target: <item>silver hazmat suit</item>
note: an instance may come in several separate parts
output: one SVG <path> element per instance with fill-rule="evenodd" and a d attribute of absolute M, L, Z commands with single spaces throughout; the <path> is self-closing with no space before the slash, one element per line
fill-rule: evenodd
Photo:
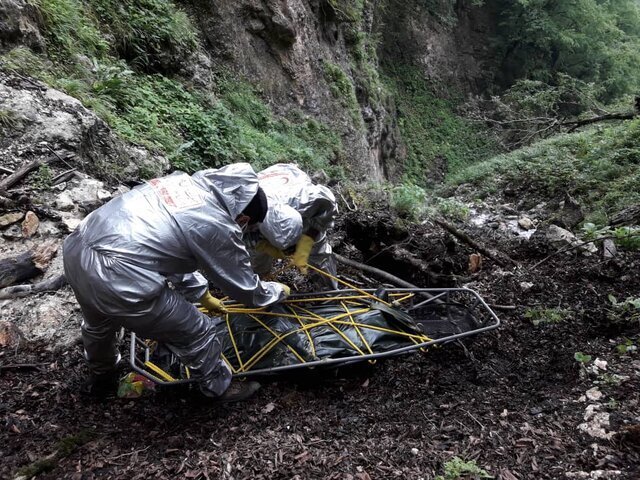
<path fill-rule="evenodd" d="M 234 164 L 222 168 L 200 171 L 191 176 L 179 173 L 152 180 L 112 200 L 86 217 L 77 230 L 64 241 L 64 261 L 65 275 L 74 292 L 83 312 L 82 333 L 86 356 L 93 371 L 101 374 L 114 368 L 119 359 L 114 333 L 122 326 L 141 336 L 163 342 L 200 380 L 201 389 L 207 395 L 221 395 L 231 380 L 231 372 L 220 358 L 221 344 L 214 334 L 214 321 L 190 304 L 207 291 L 207 281 L 194 271 L 201 268 L 213 284 L 235 300 L 249 306 L 265 306 L 285 298 L 282 286 L 278 283 L 261 281 L 251 267 L 249 255 L 242 241 L 242 230 L 235 220 L 256 194 L 258 187 L 257 175 L 248 164 Z"/>
<path fill-rule="evenodd" d="M 338 211 L 335 196 L 326 186 L 314 184 L 308 175 L 294 164 L 276 164 L 258 172 L 259 182 L 274 210 L 284 210 L 278 205 L 286 205 L 298 212 L 302 220 L 302 227 L 300 231 L 296 225 L 299 220 L 293 215 L 282 212 L 278 228 L 272 225 L 271 219 L 278 218 L 274 215 L 268 216 L 260 227 L 260 232 L 277 248 L 283 249 L 295 244 L 299 240 L 301 235 L 313 230 L 319 232 L 309 258 L 309 263 L 336 276 L 336 263 L 327 236 L 327 230 L 333 226 Z M 267 273 L 271 267 L 272 260 L 264 254 L 255 253 L 251 258 L 257 273 Z M 315 279 L 321 284 L 332 289 L 337 289 L 337 282 L 324 277 Z M 289 228 L 282 228 L 288 219 Z M 292 232 L 301 232 L 292 239 Z M 278 231 L 283 232 L 278 236 Z"/>

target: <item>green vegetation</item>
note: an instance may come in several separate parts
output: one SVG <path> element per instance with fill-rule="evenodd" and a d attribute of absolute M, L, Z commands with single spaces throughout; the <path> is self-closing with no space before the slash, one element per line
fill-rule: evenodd
<path fill-rule="evenodd" d="M 637 353 L 638 347 L 634 342 L 634 341 L 628 338 L 624 338 L 624 342 L 620 344 L 616 345 L 616 351 L 621 355 Z"/>
<path fill-rule="evenodd" d="M 455 174 L 471 163 L 483 160 L 496 153 L 496 146 L 493 140 L 487 135 L 486 130 L 456 114 L 457 100 L 438 98 L 417 68 L 408 66 L 396 66 L 392 71 L 387 71 L 386 83 L 396 102 L 399 118 L 399 127 L 407 149 L 407 158 L 405 162 L 405 179 L 419 185 L 425 185 L 429 176 L 429 171 L 438 168 L 445 168 L 451 174 Z"/>
<path fill-rule="evenodd" d="M 289 119 L 277 118 L 249 83 L 224 72 L 218 72 L 217 83 L 209 90 L 194 88 L 172 74 L 197 45 L 197 38 L 187 15 L 169 0 L 124 1 L 104 0 L 89 3 L 78 0 L 33 0 L 33 4 L 41 13 L 48 57 L 40 56 L 25 48 L 16 48 L 0 57 L 0 68 L 33 76 L 75 97 L 107 122 L 122 138 L 167 156 L 175 168 L 191 171 L 205 167 L 214 167 L 236 161 L 247 161 L 260 168 L 276 162 L 293 161 L 308 169 L 323 169 L 330 175 L 343 175 L 342 169 L 335 164 L 343 154 L 340 136 L 326 126 L 297 112 L 291 112 Z M 352 87 L 344 73 L 336 78 L 337 85 L 357 107 Z M 109 176 L 118 177 L 117 172 L 111 172 Z"/>
<path fill-rule="evenodd" d="M 609 127 L 596 127 L 577 133 L 559 135 L 528 147 L 475 164 L 451 176 L 448 181 L 451 186 L 470 182 L 486 192 L 495 191 L 511 183 L 521 188 L 520 195 L 527 194 L 546 199 L 563 196 L 566 191 L 580 202 L 585 210 L 587 220 L 597 225 L 606 225 L 608 216 L 634 203 L 640 203 L 640 166 L 637 161 L 640 154 L 640 120 L 633 120 L 620 125 Z"/>
<path fill-rule="evenodd" d="M 525 310 L 524 317 L 529 319 L 534 326 L 559 323 L 565 320 L 570 314 L 570 312 L 564 309 L 556 308 L 534 308 Z"/>
<path fill-rule="evenodd" d="M 601 88 L 600 100 L 610 101 L 626 93 L 636 93 L 640 85 L 640 4 L 635 0 L 618 0 L 613 2 L 597 0 L 550 1 L 544 0 L 496 0 L 492 2 L 501 16 L 495 46 L 502 50 L 503 61 L 501 70 L 503 85 L 510 86 L 515 80 L 526 78 L 556 84 L 556 74 L 565 74 L 585 82 L 591 82 Z"/>
<path fill-rule="evenodd" d="M 362 125 L 362 120 L 359 105 L 356 96 L 354 86 L 349 76 L 343 71 L 341 67 L 326 61 L 323 65 L 325 78 L 328 83 L 333 96 L 338 99 L 343 107 L 348 109 L 350 113 L 355 125 Z"/>
<path fill-rule="evenodd" d="M 53 176 L 51 168 L 46 164 L 41 164 L 38 170 L 35 174 L 32 174 L 32 184 L 36 189 L 41 190 L 47 190 L 51 189 Z"/>
<path fill-rule="evenodd" d="M 18 117 L 14 111 L 4 109 L 0 109 L 0 129 L 9 128 L 15 128 L 19 122 Z"/>
<path fill-rule="evenodd" d="M 429 208 L 429 215 L 438 215 L 453 220 L 464 221 L 469 217 L 470 213 L 469 207 L 463 203 L 453 198 L 441 198 L 437 197 L 432 200 L 432 204 Z"/>
<path fill-rule="evenodd" d="M 627 325 L 640 324 L 640 297 L 629 297 L 622 301 L 618 301 L 616 297 L 609 294 L 608 298 L 613 308 L 608 311 L 608 319 L 613 323 Z"/>
<path fill-rule="evenodd" d="M 93 0 L 91 4 L 102 26 L 114 40 L 114 48 L 120 57 L 125 59 L 133 65 L 146 70 L 160 71 L 175 70 L 195 49 L 197 45 L 195 30 L 186 14 L 175 6 L 170 0 Z"/>
<path fill-rule="evenodd" d="M 391 205 L 399 216 L 414 221 L 418 221 L 425 212 L 426 193 L 424 189 L 411 183 L 404 183 L 392 188 L 390 200 Z"/>
<path fill-rule="evenodd" d="M 582 229 L 584 236 L 587 240 L 598 240 L 611 237 L 618 246 L 631 250 L 640 250 L 640 227 L 635 227 L 625 226 L 614 228 L 609 227 L 611 226 L 600 227 L 600 228 L 593 223 L 588 222 L 583 225 Z"/>
<path fill-rule="evenodd" d="M 471 479 L 490 479 L 495 478 L 478 466 L 473 460 L 469 461 L 466 461 L 456 456 L 444 464 L 444 475 L 439 475 L 435 477 L 435 480 L 448 480 Z"/>
<path fill-rule="evenodd" d="M 92 431 L 84 430 L 75 435 L 70 435 L 61 439 L 56 445 L 54 453 L 21 468 L 16 473 L 16 478 L 18 477 L 30 479 L 41 473 L 50 471 L 56 467 L 60 459 L 64 458 L 72 454 L 75 450 L 93 439 L 95 435 Z"/>
<path fill-rule="evenodd" d="M 574 355 L 574 359 L 582 366 L 584 366 L 591 362 L 592 358 L 592 356 L 587 354 L 585 354 L 582 352 L 575 352 Z"/>

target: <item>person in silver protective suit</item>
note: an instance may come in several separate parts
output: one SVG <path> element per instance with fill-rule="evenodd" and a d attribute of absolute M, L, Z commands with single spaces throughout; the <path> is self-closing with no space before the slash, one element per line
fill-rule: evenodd
<path fill-rule="evenodd" d="M 200 171 L 191 176 L 181 172 L 151 180 L 112 200 L 86 217 L 75 232 L 65 239 L 63 250 L 65 275 L 74 292 L 83 313 L 82 337 L 92 376 L 85 388 L 91 394 L 104 395 L 114 382 L 116 365 L 120 358 L 116 343 L 116 330 L 124 327 L 143 337 L 160 341 L 179 358 L 199 381 L 202 392 L 208 396 L 223 396 L 231 381 L 231 371 L 220 358 L 221 344 L 215 335 L 214 322 L 190 303 L 198 299 L 212 313 L 224 313 L 224 305 L 209 294 L 207 280 L 195 271 L 200 268 L 213 284 L 235 300 L 249 306 L 266 306 L 282 300 L 290 293 L 288 286 L 279 283 L 261 281 L 252 269 L 249 255 L 242 240 L 243 227 L 263 220 L 267 210 L 267 200 L 250 165 L 240 162 L 220 168 Z M 240 386 L 251 382 L 237 382 Z"/>
<path fill-rule="evenodd" d="M 270 205 L 270 210 L 265 220 L 258 228 L 264 240 L 256 242 L 255 252 L 252 256 L 252 262 L 257 273 L 264 274 L 270 270 L 274 258 L 284 258 L 283 250 L 296 246 L 290 260 L 305 274 L 307 262 L 336 276 L 336 261 L 327 237 L 327 230 L 333 226 L 338 211 L 334 194 L 326 187 L 314 184 L 308 175 L 294 164 L 276 164 L 257 173 L 261 188 L 265 191 Z M 331 289 L 337 289 L 337 282 L 324 276 L 315 278 L 322 285 Z"/>

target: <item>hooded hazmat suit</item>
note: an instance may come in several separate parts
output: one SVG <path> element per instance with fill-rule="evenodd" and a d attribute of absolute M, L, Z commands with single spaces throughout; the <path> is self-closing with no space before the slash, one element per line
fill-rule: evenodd
<path fill-rule="evenodd" d="M 144 337 L 163 342 L 200 380 L 201 389 L 207 395 L 221 395 L 231 380 L 231 372 L 220 358 L 221 343 L 215 335 L 214 321 L 196 309 L 190 302 L 199 298 L 207 291 L 207 281 L 194 270 L 202 269 L 213 284 L 235 300 L 249 306 L 266 306 L 285 297 L 281 284 L 261 281 L 251 268 L 249 255 L 242 241 L 242 230 L 235 220 L 256 194 L 258 187 L 257 175 L 249 165 L 240 163 L 198 172 L 193 175 L 178 173 L 152 180 L 112 200 L 85 218 L 78 229 L 64 241 L 64 261 L 65 275 L 74 292 L 83 312 L 82 334 L 86 356 L 93 372 L 97 374 L 111 372 L 120 358 L 114 333 L 122 326 Z"/>
<path fill-rule="evenodd" d="M 315 185 L 307 174 L 293 164 L 277 164 L 258 172 L 259 182 L 269 201 L 270 211 L 265 220 L 260 226 L 260 232 L 271 244 L 280 249 L 285 249 L 297 243 L 302 235 L 317 231 L 317 235 L 312 235 L 315 241 L 309 257 L 309 263 L 336 276 L 336 263 L 326 233 L 333 225 L 338 212 L 335 197 L 328 188 L 322 185 Z M 270 270 L 272 261 L 266 254 L 256 253 L 251 257 L 256 272 L 264 274 Z M 337 283 L 322 276 L 321 282 L 327 287 L 337 289 Z M 299 225 L 300 220 L 292 210 L 298 213 L 302 221 L 301 229 Z"/>

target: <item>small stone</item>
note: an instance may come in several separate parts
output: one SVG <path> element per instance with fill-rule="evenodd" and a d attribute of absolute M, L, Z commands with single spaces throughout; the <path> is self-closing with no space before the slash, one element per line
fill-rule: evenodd
<path fill-rule="evenodd" d="M 30 238 L 35 234 L 38 229 L 40 223 L 38 218 L 36 214 L 32 211 L 28 211 L 22 224 L 22 236 L 25 238 Z"/>
<path fill-rule="evenodd" d="M 74 209 L 74 203 L 72 198 L 70 194 L 66 191 L 59 194 L 56 198 L 55 203 L 55 207 L 60 210 L 66 211 Z"/>
<path fill-rule="evenodd" d="M 603 241 L 603 256 L 605 259 L 609 259 L 615 257 L 617 254 L 617 249 L 615 245 L 615 243 L 613 239 L 608 238 Z"/>
<path fill-rule="evenodd" d="M 589 400 L 594 401 L 600 400 L 603 396 L 602 392 L 596 387 L 594 387 L 586 391 L 586 396 Z"/>
<path fill-rule="evenodd" d="M 413 447 L 412 449 L 411 447 L 411 453 L 414 455 L 418 455 L 419 451 L 418 448 Z"/>
<path fill-rule="evenodd" d="M 607 361 L 597 358 L 594 362 L 595 367 L 603 371 L 606 371 L 607 369 Z"/>
<path fill-rule="evenodd" d="M 2 232 L 2 235 L 5 239 L 10 240 L 17 240 L 22 238 L 22 233 L 21 229 L 19 225 L 14 224 L 7 229 Z"/>
<path fill-rule="evenodd" d="M 23 219 L 24 214 L 21 212 L 16 212 L 14 213 L 10 213 L 0 216 L 0 228 L 3 228 L 13 224 Z"/>
<path fill-rule="evenodd" d="M 66 218 L 62 220 L 63 224 L 69 232 L 71 232 L 75 231 L 82 221 L 81 219 L 73 218 Z"/>
<path fill-rule="evenodd" d="M 530 290 L 534 285 L 534 283 L 530 282 L 520 282 L 520 288 L 525 292 Z"/>
<path fill-rule="evenodd" d="M 525 216 L 526 217 L 521 217 L 518 221 L 518 225 L 525 230 L 530 230 L 534 228 L 534 226 L 533 221 L 529 218 Z"/>
<path fill-rule="evenodd" d="M 0 321 L 0 347 L 7 348 L 14 347 L 19 345 L 23 339 L 23 335 L 17 326 L 11 322 L 5 321 Z"/>

